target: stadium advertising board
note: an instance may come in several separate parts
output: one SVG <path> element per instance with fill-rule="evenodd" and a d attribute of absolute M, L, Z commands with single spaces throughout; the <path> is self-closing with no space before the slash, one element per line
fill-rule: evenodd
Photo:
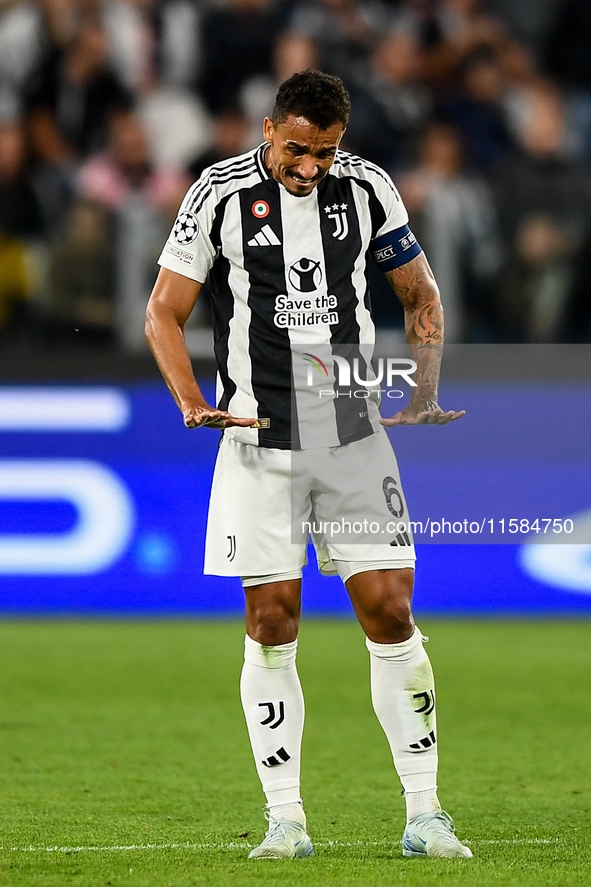
<path fill-rule="evenodd" d="M 187 430 L 164 384 L 121 386 L 4 387 L 0 389 L 0 607 L 3 613 L 238 614 L 243 607 L 240 581 L 201 575 L 207 503 L 219 433 L 208 429 Z M 440 401 L 468 411 L 466 418 L 447 427 L 398 427 L 389 431 L 397 452 L 418 550 L 416 610 L 438 613 L 591 613 L 591 434 L 587 417 L 591 414 L 591 386 L 587 383 L 471 383 L 443 385 Z M 313 563 L 305 569 L 304 606 L 310 613 L 351 613 L 341 580 L 320 578 Z M 264 494 L 252 508 L 265 508 Z"/>

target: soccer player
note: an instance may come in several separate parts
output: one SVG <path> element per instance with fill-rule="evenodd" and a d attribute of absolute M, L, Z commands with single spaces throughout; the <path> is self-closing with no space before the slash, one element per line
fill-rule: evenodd
<path fill-rule="evenodd" d="M 383 426 L 448 423 L 464 413 L 444 410 L 436 403 L 443 336 L 443 313 L 438 291 L 425 256 L 408 227 L 408 215 L 389 176 L 377 166 L 339 150 L 351 107 L 342 80 L 314 70 L 294 74 L 280 86 L 272 116 L 264 120 L 264 143 L 253 151 L 210 167 L 188 191 L 159 261 L 161 268 L 147 311 L 147 339 L 188 428 L 206 426 L 223 430 L 211 493 L 204 573 L 241 576 L 246 598 L 245 654 L 240 691 L 252 749 L 268 807 L 269 828 L 262 843 L 250 852 L 250 858 L 300 858 L 314 853 L 300 796 L 300 753 L 305 704 L 296 668 L 302 568 L 311 527 L 321 572 L 340 574 L 365 635 L 370 656 L 372 704 L 388 739 L 406 799 L 407 823 L 402 842 L 404 856 L 471 857 L 471 851 L 456 838 L 452 822 L 438 802 L 435 697 L 432 670 L 411 612 L 415 551 L 407 523 L 378 543 L 373 536 L 331 535 L 324 531 L 331 520 L 369 521 L 383 532 L 393 517 L 408 520 L 395 456 Z M 368 251 L 372 253 L 404 307 L 407 342 L 417 367 L 408 405 L 389 419 L 380 419 L 371 376 L 369 351 L 375 338 L 365 274 Z M 182 332 L 208 274 L 211 282 L 218 381 L 217 406 L 209 406 L 197 385 Z M 353 387 L 343 361 L 365 371 L 365 396 Z M 320 392 L 305 372 L 310 368 L 322 377 Z"/>

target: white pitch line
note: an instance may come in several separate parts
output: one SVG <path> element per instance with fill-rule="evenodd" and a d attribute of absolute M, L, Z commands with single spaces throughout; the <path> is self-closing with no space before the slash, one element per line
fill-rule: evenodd
<path fill-rule="evenodd" d="M 492 839 L 488 840 L 484 839 L 479 839 L 474 842 L 467 841 L 466 843 L 488 844 L 492 845 L 497 844 L 514 844 L 518 845 L 523 844 L 549 844 L 558 843 L 562 840 L 559 838 L 544 839 L 540 838 L 534 838 L 530 839 Z"/>
<path fill-rule="evenodd" d="M 29 852 L 52 853 L 119 852 L 159 850 L 181 849 L 192 850 L 246 850 L 256 845 L 245 843 L 229 842 L 187 843 L 111 845 L 69 846 L 53 846 L 43 847 L 29 846 L 4 848 L 0 847 L 0 852 Z M 560 842 L 559 838 L 546 839 L 538 838 L 530 839 L 499 839 L 467 841 L 466 844 L 485 844 L 492 845 L 499 844 L 516 845 L 539 844 L 552 844 Z M 337 841 L 315 842 L 314 846 L 318 848 L 333 847 L 372 847 L 388 845 L 395 846 L 394 842 L 384 841 L 363 841 L 347 842 Z"/>
<path fill-rule="evenodd" d="M 233 843 L 208 843 L 200 844 L 186 842 L 188 843 L 148 844 L 116 845 L 101 846 L 95 845 L 70 847 L 66 846 L 58 846 L 40 847 L 32 846 L 5 848 L 0 848 L 0 852 L 42 852 L 71 853 L 94 852 L 117 852 L 176 849 L 205 850 L 212 849 L 247 849 L 253 845 Z"/>

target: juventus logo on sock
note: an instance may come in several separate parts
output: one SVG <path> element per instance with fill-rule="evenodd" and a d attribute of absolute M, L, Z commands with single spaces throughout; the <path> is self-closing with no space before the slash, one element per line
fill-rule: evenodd
<path fill-rule="evenodd" d="M 422 713 L 427 715 L 432 713 L 435 707 L 435 696 L 433 690 L 429 690 L 429 691 L 413 694 L 413 699 L 422 700 L 423 704 L 418 708 L 414 709 L 415 713 Z"/>
<path fill-rule="evenodd" d="M 284 702 L 280 700 L 278 704 L 279 710 L 278 716 L 276 713 L 274 702 L 258 703 L 259 707 L 264 707 L 268 708 L 268 716 L 259 723 L 264 726 L 267 725 L 272 729 L 277 729 L 284 720 L 285 715 L 284 712 Z"/>
<path fill-rule="evenodd" d="M 428 736 L 424 737 L 416 743 L 410 744 L 409 747 L 411 751 L 416 751 L 421 752 L 426 750 L 430 748 L 436 744 L 436 737 L 434 731 L 431 731 Z"/>
<path fill-rule="evenodd" d="M 283 763 L 285 763 L 291 759 L 291 757 L 283 747 L 282 747 L 276 751 L 274 755 L 270 755 L 267 759 L 262 761 L 262 764 L 266 767 L 273 767 L 278 766 Z"/>

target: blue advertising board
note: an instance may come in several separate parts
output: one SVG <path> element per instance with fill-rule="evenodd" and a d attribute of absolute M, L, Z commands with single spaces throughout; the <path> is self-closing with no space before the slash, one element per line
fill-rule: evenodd
<path fill-rule="evenodd" d="M 207 505 L 219 433 L 208 429 L 187 430 L 164 384 L 120 386 L 0 387 L 0 612 L 7 614 L 109 614 L 232 615 L 243 610 L 240 581 L 201 574 Z M 445 385 L 440 399 L 444 408 L 467 409 L 467 417 L 449 426 L 394 428 L 390 432 L 398 457 L 418 547 L 415 607 L 418 612 L 477 614 L 591 614 L 591 393 L 591 386 L 582 384 L 513 384 Z M 316 614 L 346 614 L 352 612 L 341 580 L 318 577 L 313 553 L 304 580 L 304 609 Z"/>

